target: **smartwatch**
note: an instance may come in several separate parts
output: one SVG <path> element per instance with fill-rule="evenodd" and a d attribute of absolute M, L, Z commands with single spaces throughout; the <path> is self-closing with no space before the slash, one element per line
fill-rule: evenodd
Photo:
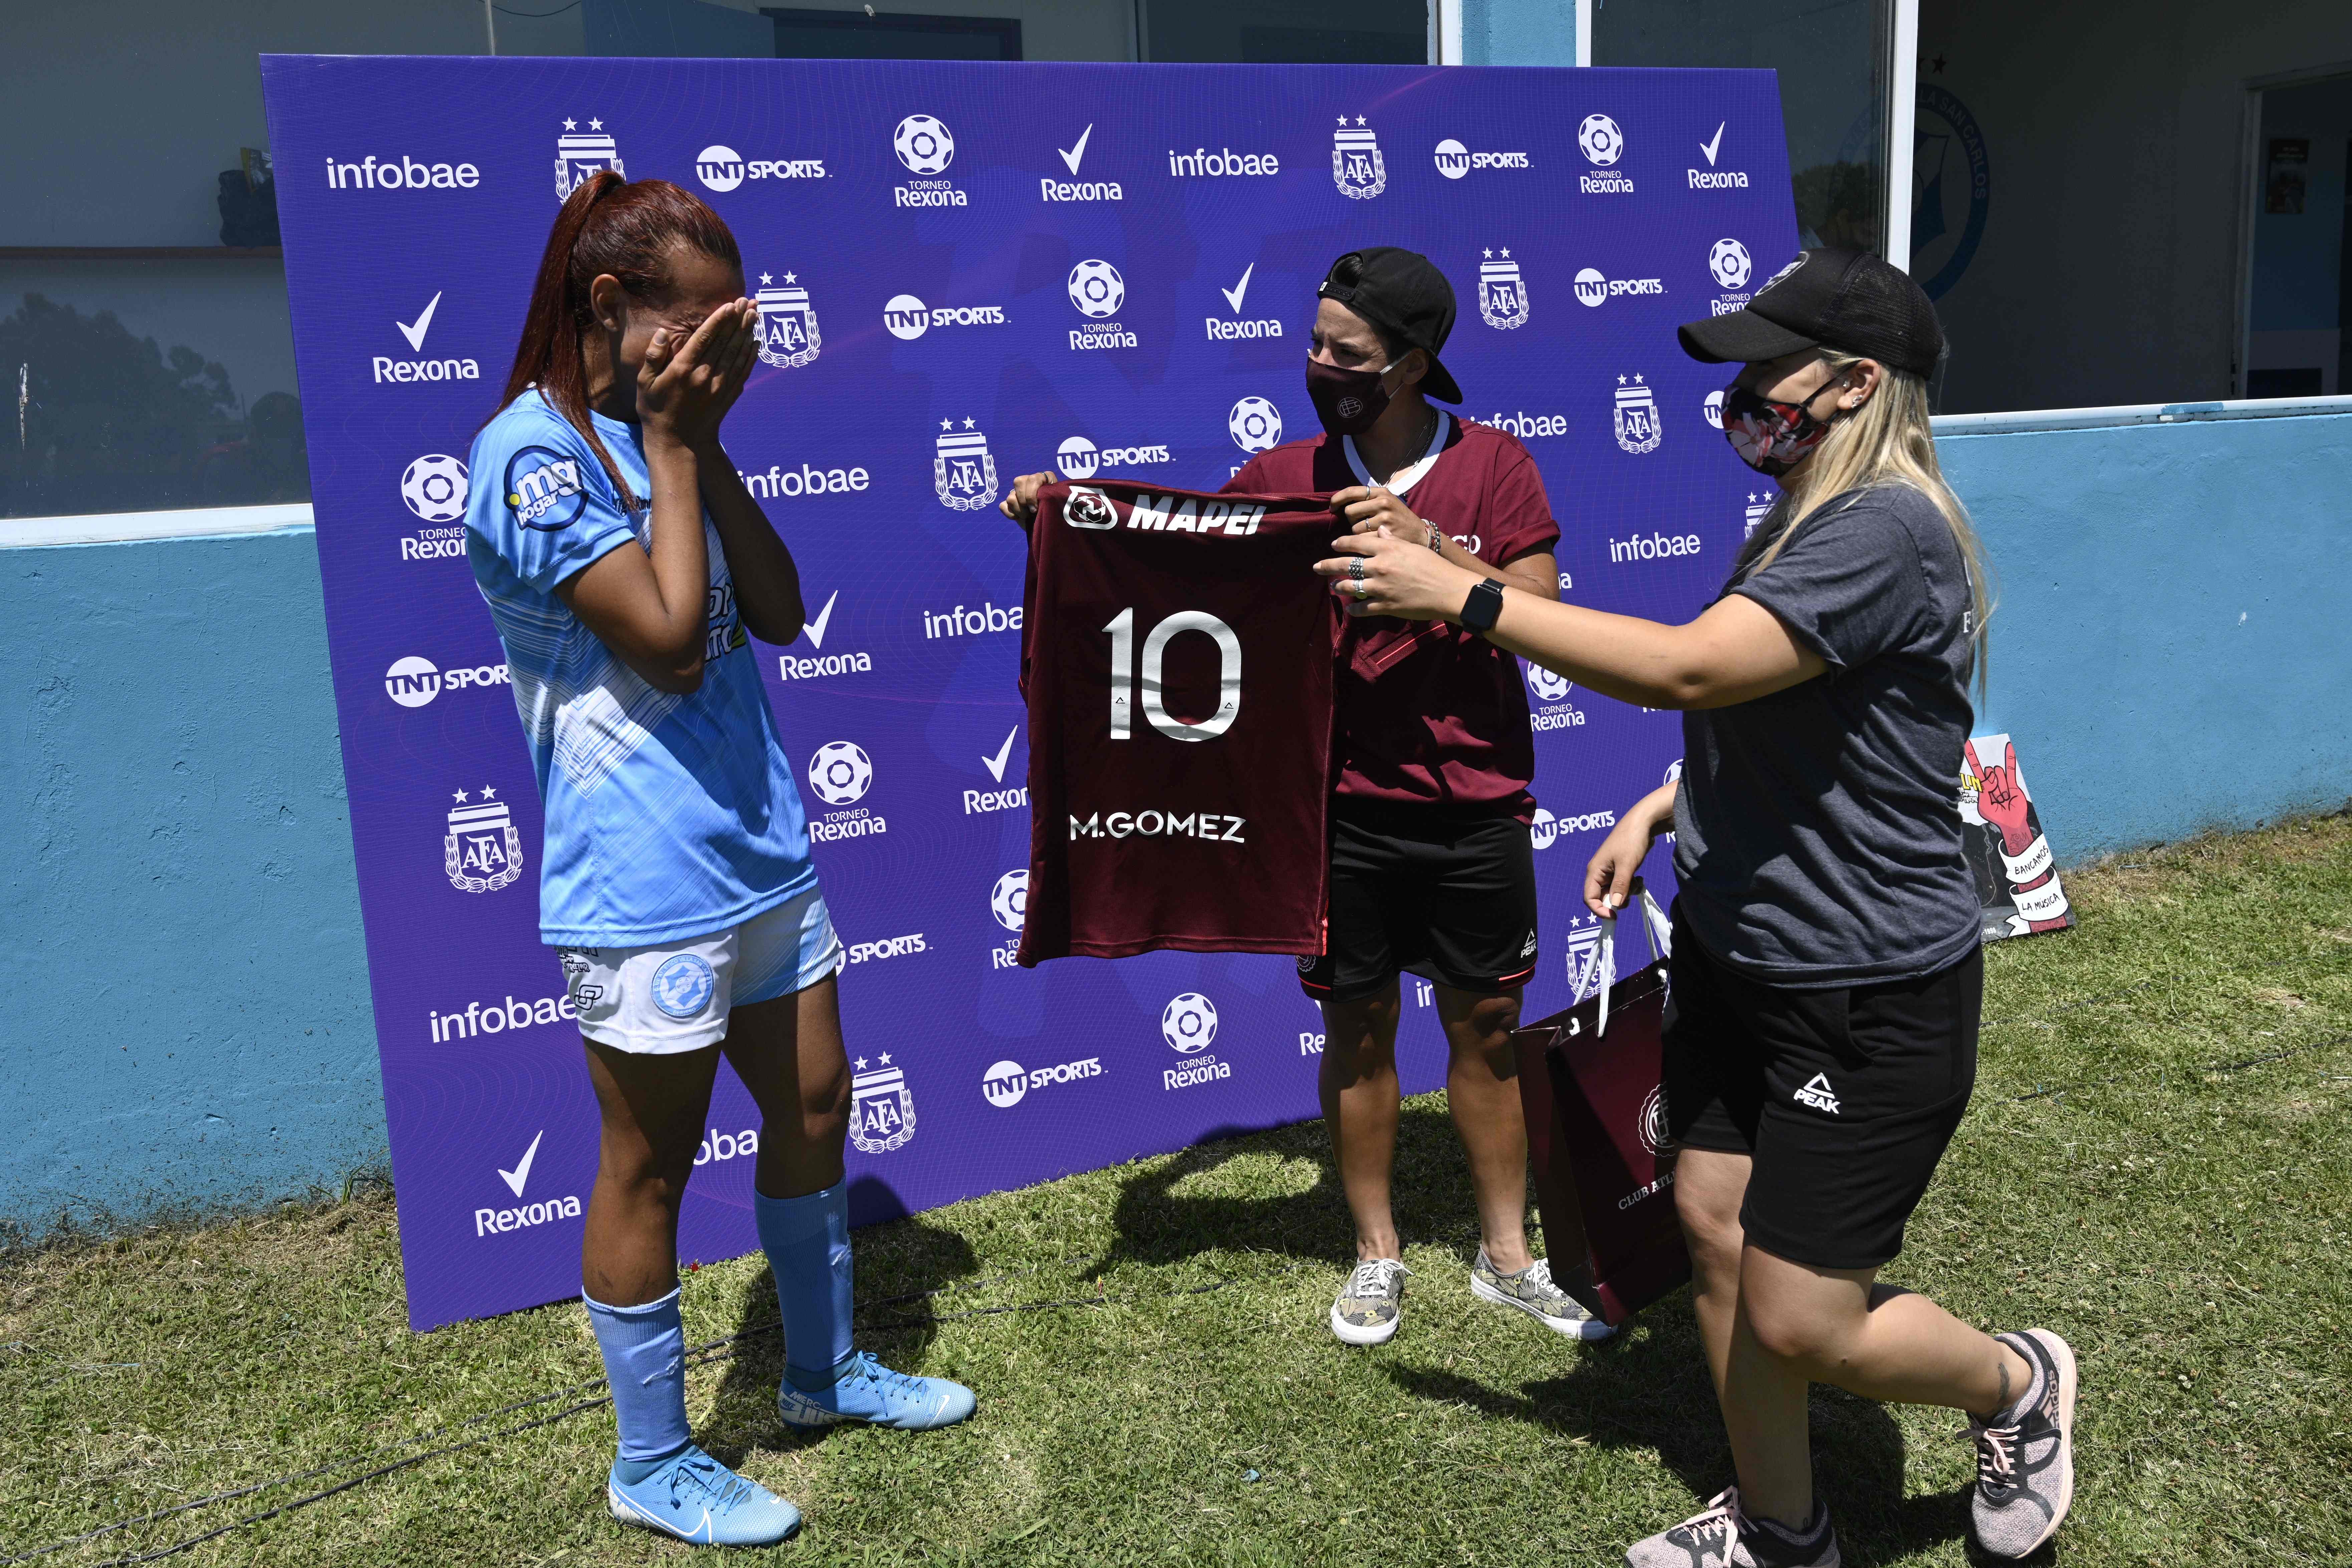
<path fill-rule="evenodd" d="M 1461 626 L 1473 632 L 1486 633 L 1496 624 L 1504 600 L 1503 584 L 1496 579 L 1482 577 L 1470 592 L 1458 618 Z"/>

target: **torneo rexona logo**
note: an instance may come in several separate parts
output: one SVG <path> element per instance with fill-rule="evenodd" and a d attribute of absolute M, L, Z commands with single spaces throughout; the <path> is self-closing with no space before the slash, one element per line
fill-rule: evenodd
<path fill-rule="evenodd" d="M 1087 487 L 1073 487 L 1064 508 L 1065 521 L 1072 527 L 1086 530 L 1108 530 L 1118 527 L 1118 517 L 1111 502 L 1102 491 Z"/>
<path fill-rule="evenodd" d="M 997 498 L 998 476 L 983 432 L 977 430 L 975 421 L 967 417 L 958 431 L 950 420 L 942 419 L 935 445 L 935 490 L 941 504 L 954 510 L 976 510 L 988 505 Z"/>
<path fill-rule="evenodd" d="M 709 963 L 695 953 L 677 953 L 666 960 L 656 971 L 652 983 L 653 999 L 661 1011 L 674 1018 L 684 1019 L 697 1016 L 708 1005 L 716 989 L 716 976 Z"/>
<path fill-rule="evenodd" d="M 576 120 L 567 119 L 563 121 L 563 134 L 559 137 L 555 166 L 555 184 L 559 201 L 567 199 L 576 186 L 594 173 L 604 168 L 625 177 L 625 171 L 614 137 L 604 130 L 602 119 L 591 118 L 588 132 L 579 132 Z"/>
<path fill-rule="evenodd" d="M 1086 317 L 1100 319 L 1116 315 L 1123 302 L 1125 292 L 1123 277 L 1109 261 L 1099 259 L 1088 259 L 1080 261 L 1072 270 L 1067 280 L 1067 291 L 1071 303 Z"/>
<path fill-rule="evenodd" d="M 951 163 L 955 154 L 955 142 L 945 123 L 928 114 L 912 114 L 900 121 L 894 133 L 893 145 L 898 160 L 911 172 L 923 176 L 942 174 Z"/>
<path fill-rule="evenodd" d="M 1248 395 L 1237 401 L 1229 412 L 1229 431 L 1236 444 L 1244 451 L 1255 453 L 1270 449 L 1281 442 L 1283 426 L 1278 410 L 1265 398 Z"/>
<path fill-rule="evenodd" d="M 417 458 L 404 469 L 400 487 L 403 500 L 412 512 L 426 522 L 448 522 L 464 516 L 468 494 L 468 475 L 463 460 L 440 453 Z"/>
<path fill-rule="evenodd" d="M 1219 1021 L 1216 1008 L 1207 997 L 1196 993 L 1184 993 L 1171 999 L 1163 1010 L 1160 1023 L 1164 1041 L 1178 1053 L 1189 1055 L 1207 1048 L 1213 1043 Z"/>
<path fill-rule="evenodd" d="M 1607 114 L 1595 113 L 1588 116 L 1580 123 L 1578 133 L 1578 145 L 1589 163 L 1598 166 L 1614 165 L 1624 151 L 1624 140 L 1617 123 Z"/>
<path fill-rule="evenodd" d="M 1726 237 L 1717 241 L 1710 248 L 1707 262 L 1710 274 L 1719 287 L 1727 290 L 1740 289 L 1753 273 L 1751 258 L 1745 246 L 1736 238 Z"/>
<path fill-rule="evenodd" d="M 1365 118 L 1358 115 L 1351 129 L 1346 116 L 1340 116 L 1333 137 L 1332 176 L 1339 194 L 1353 199 L 1369 199 L 1380 195 L 1385 188 L 1385 171 L 1374 132 L 1366 127 Z"/>
<path fill-rule="evenodd" d="M 796 284 L 796 274 L 787 271 L 782 286 L 775 285 L 772 274 L 762 271 L 755 300 L 758 310 L 760 341 L 758 353 L 761 362 L 778 368 L 797 368 L 812 363 L 820 354 L 821 338 L 817 319 L 807 291 Z"/>
<path fill-rule="evenodd" d="M 1527 679 L 1530 688 L 1540 701 L 1554 702 L 1565 700 L 1573 689 L 1573 683 L 1556 672 L 1535 663 L 1527 663 L 1525 667 Z"/>
<path fill-rule="evenodd" d="M 1515 329 L 1529 320 L 1529 303 L 1527 287 L 1518 262 L 1511 258 L 1511 251 L 1506 247 L 1497 259 L 1492 248 L 1484 251 L 1479 280 L 1478 302 L 1481 318 L 1487 325 L 1499 329 Z"/>
<path fill-rule="evenodd" d="M 515 881 L 525 866 L 520 835 L 511 818 L 507 803 L 497 799 L 495 787 L 483 786 L 479 803 L 469 804 L 467 791 L 452 792 L 456 805 L 447 813 L 444 847 L 446 873 L 454 888 L 465 893 L 481 893 L 500 890 Z"/>
<path fill-rule="evenodd" d="M 821 745 L 812 758 L 807 774 L 812 787 L 827 805 L 846 805 L 855 803 L 866 794 L 873 783 L 874 767 L 867 754 L 853 742 L 836 741 Z"/>
<path fill-rule="evenodd" d="M 507 462 L 504 488 L 505 502 L 521 527 L 546 531 L 561 531 L 578 519 L 587 501 L 582 464 L 574 458 L 541 446 L 527 446 L 517 450 Z"/>
<path fill-rule="evenodd" d="M 992 916 L 1006 930 L 1018 933 L 1024 929 L 1030 873 L 1026 867 L 1006 872 L 996 880 L 991 894 L 990 906 Z"/>

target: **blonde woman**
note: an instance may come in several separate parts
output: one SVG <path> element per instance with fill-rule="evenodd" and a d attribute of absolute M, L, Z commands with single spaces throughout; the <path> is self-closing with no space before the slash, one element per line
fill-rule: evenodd
<path fill-rule="evenodd" d="M 1925 294 L 1901 271 L 1865 253 L 1801 253 L 1739 311 L 1682 327 L 1683 347 L 1697 360 L 1745 364 L 1725 396 L 1724 428 L 1744 461 L 1781 481 L 1783 499 L 1743 547 L 1717 601 L 1685 626 L 1609 615 L 1504 590 L 1400 539 L 1349 535 L 1319 567 L 1353 614 L 1452 619 L 1499 646 L 1623 701 L 1685 710 L 1682 776 L 1626 812 L 1587 870 L 1587 903 L 1602 915 L 1622 907 L 1654 836 L 1674 826 L 1678 881 L 1665 1074 L 1669 1131 L 1682 1145 L 1675 1193 L 1695 1265 L 1695 1307 L 1733 1450 L 1738 1479 L 1702 1512 L 1629 1550 L 1632 1568 L 1832 1568 L 1841 1559 L 1826 1510 L 1814 1495 L 1806 1421 L 1808 1384 L 1825 1381 L 1864 1396 L 1968 1411 L 1979 1457 L 1971 1532 L 1989 1554 L 2021 1558 L 2051 1538 L 2071 1504 L 2076 1364 L 2065 1342 L 2045 1330 L 1989 1337 L 1917 1295 L 1877 1282 L 1966 1108 L 1973 1081 L 1982 973 L 1975 900 L 1953 795 L 1972 718 L 1966 683 L 1980 661 L 1988 595 L 1979 546 L 1936 459 L 1924 389 L 1944 340 Z"/>

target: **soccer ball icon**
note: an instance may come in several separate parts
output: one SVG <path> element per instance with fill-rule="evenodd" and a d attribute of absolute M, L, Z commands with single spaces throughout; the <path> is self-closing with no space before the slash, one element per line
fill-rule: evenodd
<path fill-rule="evenodd" d="M 1596 113 L 1586 117 L 1581 122 L 1578 134 L 1578 143 L 1587 160 L 1597 166 L 1613 164 L 1622 153 L 1624 145 L 1622 131 L 1610 116 Z"/>
<path fill-rule="evenodd" d="M 1215 1007 L 1207 997 L 1195 993 L 1186 993 L 1174 997 L 1164 1009 L 1160 1022 L 1164 1040 L 1178 1053 L 1189 1055 L 1206 1048 L 1213 1039 L 1219 1020 Z"/>
<path fill-rule="evenodd" d="M 404 469 L 400 487 L 404 501 L 414 514 L 428 522 L 447 522 L 464 516 L 468 494 L 468 476 L 465 463 L 452 455 L 429 455 L 417 458 Z"/>
<path fill-rule="evenodd" d="M 1573 689 L 1573 683 L 1557 673 L 1540 666 L 1530 663 L 1526 666 L 1527 680 L 1539 700 L 1554 702 L 1565 700 Z"/>
<path fill-rule="evenodd" d="M 1229 412 L 1229 431 L 1236 443 L 1244 451 L 1255 452 L 1270 449 L 1281 442 L 1282 422 L 1278 410 L 1263 397 L 1250 396 L 1239 400 Z"/>
<path fill-rule="evenodd" d="M 1068 278 L 1067 291 L 1072 304 L 1083 314 L 1090 318 L 1107 318 L 1116 314 L 1124 300 L 1124 284 L 1122 277 L 1112 264 L 1100 258 L 1080 261 L 1072 270 Z"/>
<path fill-rule="evenodd" d="M 838 740 L 821 746 L 810 760 L 808 776 L 812 787 L 826 804 L 844 806 L 860 799 L 872 785 L 874 771 L 869 756 L 855 743 Z"/>
<path fill-rule="evenodd" d="M 894 134 L 894 148 L 900 162 L 916 174 L 931 175 L 944 172 L 952 162 L 956 147 L 951 134 L 943 123 L 930 115 L 914 114 L 900 121 Z"/>
<path fill-rule="evenodd" d="M 999 923 L 1008 931 L 1018 932 L 1024 928 L 1030 872 L 1024 868 L 1007 872 L 998 879 L 992 889 L 990 901 L 991 912 Z"/>
<path fill-rule="evenodd" d="M 1717 241 L 1710 249 L 1708 257 L 1709 270 L 1717 285 L 1725 289 L 1738 289 L 1747 282 L 1752 272 L 1751 258 L 1743 245 L 1736 239 L 1727 237 Z"/>

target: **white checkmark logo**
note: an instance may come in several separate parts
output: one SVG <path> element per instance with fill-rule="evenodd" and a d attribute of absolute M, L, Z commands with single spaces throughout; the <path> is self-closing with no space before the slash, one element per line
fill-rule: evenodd
<path fill-rule="evenodd" d="M 1090 122 L 1071 149 L 1055 149 L 1073 177 L 1078 173 L 1091 132 Z"/>
<path fill-rule="evenodd" d="M 983 756 L 982 760 L 995 782 L 1002 783 L 1012 745 L 1018 733 L 1017 724 L 1008 734 L 997 752 L 992 756 Z"/>
<path fill-rule="evenodd" d="M 410 345 L 413 352 L 420 352 L 441 296 L 437 290 L 413 325 L 395 321 L 395 324 Z"/>
<path fill-rule="evenodd" d="M 543 1128 L 534 1138 L 514 1171 L 499 1169 L 498 1173 L 517 1198 L 521 1196 L 529 1178 L 537 1150 L 543 1136 Z"/>
<path fill-rule="evenodd" d="M 1232 289 L 1220 289 L 1236 314 L 1241 310 L 1254 268 L 1254 261 L 1245 270 L 1241 279 Z"/>
<path fill-rule="evenodd" d="M 821 649 L 830 618 L 838 597 L 838 590 L 829 596 L 822 611 L 814 618 L 805 622 L 803 629 L 813 646 Z"/>
<path fill-rule="evenodd" d="M 1719 122 L 1717 130 L 1713 138 L 1700 145 L 1711 167 L 1716 163 L 1717 153 L 1727 122 Z"/>

